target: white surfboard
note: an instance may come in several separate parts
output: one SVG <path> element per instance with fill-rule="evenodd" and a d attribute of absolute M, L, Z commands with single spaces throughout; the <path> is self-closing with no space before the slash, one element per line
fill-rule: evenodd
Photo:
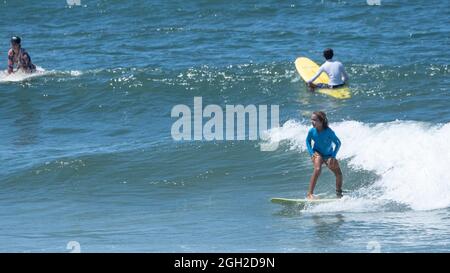
<path fill-rule="evenodd" d="M 308 199 L 299 199 L 281 198 L 271 198 L 270 202 L 283 205 L 298 205 L 317 204 L 326 203 L 339 201 L 341 199 L 335 198 L 328 198 Z"/>

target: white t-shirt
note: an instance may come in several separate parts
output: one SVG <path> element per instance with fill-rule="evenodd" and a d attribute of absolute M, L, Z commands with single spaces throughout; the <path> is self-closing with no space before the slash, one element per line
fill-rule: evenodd
<path fill-rule="evenodd" d="M 346 81 L 348 80 L 348 76 L 345 71 L 343 64 L 338 61 L 328 60 L 323 64 L 321 65 L 317 73 L 307 82 L 309 83 L 313 82 L 317 77 L 319 77 L 322 72 L 324 72 L 328 75 L 329 79 L 329 81 L 328 85 L 329 85 L 333 86 L 342 84 Z"/>

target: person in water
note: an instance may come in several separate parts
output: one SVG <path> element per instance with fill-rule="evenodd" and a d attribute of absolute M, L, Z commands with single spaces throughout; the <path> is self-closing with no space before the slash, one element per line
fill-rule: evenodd
<path fill-rule="evenodd" d="M 348 80 L 348 76 L 342 63 L 338 61 L 335 61 L 332 59 L 334 54 L 332 48 L 328 48 L 323 51 L 323 55 L 325 59 L 325 63 L 321 65 L 317 73 L 309 80 L 306 83 L 312 92 L 316 88 L 335 88 L 340 87 L 346 84 Z M 328 75 L 329 79 L 329 84 L 314 84 L 313 82 L 319 77 L 322 72 L 324 72 Z"/>
<path fill-rule="evenodd" d="M 343 182 L 342 173 L 338 161 L 336 160 L 336 156 L 339 150 L 341 143 L 339 139 L 334 132 L 328 125 L 328 121 L 325 113 L 321 111 L 319 112 L 312 112 L 311 121 L 313 128 L 310 129 L 307 136 L 306 141 L 307 148 L 314 166 L 314 170 L 310 180 L 310 184 L 307 196 L 308 199 L 313 199 L 315 198 L 313 194 L 315 186 L 321 172 L 322 164 L 324 164 L 336 175 L 336 194 L 338 198 L 342 198 L 342 186 Z M 313 140 L 314 142 L 314 146 L 310 145 Z M 335 146 L 333 147 L 333 142 Z"/>
<path fill-rule="evenodd" d="M 21 47 L 21 41 L 20 37 L 14 36 L 11 39 L 11 48 L 8 52 L 8 73 L 10 74 L 20 70 L 26 73 L 31 73 L 36 70 L 36 66 L 32 62 L 30 56 L 25 49 Z M 14 69 L 16 65 L 17 69 L 15 71 Z"/>

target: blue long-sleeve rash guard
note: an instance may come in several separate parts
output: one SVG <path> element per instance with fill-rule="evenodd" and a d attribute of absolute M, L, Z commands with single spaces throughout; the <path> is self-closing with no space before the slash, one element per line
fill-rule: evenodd
<path fill-rule="evenodd" d="M 312 156 L 316 150 L 322 157 L 328 158 L 331 157 L 335 158 L 339 150 L 341 143 L 338 137 L 337 137 L 332 129 L 328 128 L 325 129 L 320 132 L 318 132 L 316 128 L 311 128 L 308 133 L 306 140 L 306 143 L 309 154 Z M 312 139 L 314 142 L 314 147 L 311 146 Z M 335 145 L 334 150 L 332 143 L 336 144 Z"/>

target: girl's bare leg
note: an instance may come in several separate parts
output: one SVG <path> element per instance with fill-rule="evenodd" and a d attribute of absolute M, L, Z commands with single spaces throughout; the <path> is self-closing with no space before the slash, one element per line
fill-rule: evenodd
<path fill-rule="evenodd" d="M 313 163 L 314 169 L 313 173 L 310 179 L 310 184 L 307 196 L 308 200 L 309 199 L 315 198 L 313 196 L 314 189 L 316 185 L 318 178 L 320 175 L 321 171 L 321 167 L 324 162 L 322 158 L 319 154 L 315 153 L 311 159 Z"/>
<path fill-rule="evenodd" d="M 334 158 L 330 158 L 327 163 L 328 168 L 335 174 L 336 178 L 336 194 L 338 198 L 342 197 L 342 192 L 343 178 L 342 174 L 338 161 Z"/>

